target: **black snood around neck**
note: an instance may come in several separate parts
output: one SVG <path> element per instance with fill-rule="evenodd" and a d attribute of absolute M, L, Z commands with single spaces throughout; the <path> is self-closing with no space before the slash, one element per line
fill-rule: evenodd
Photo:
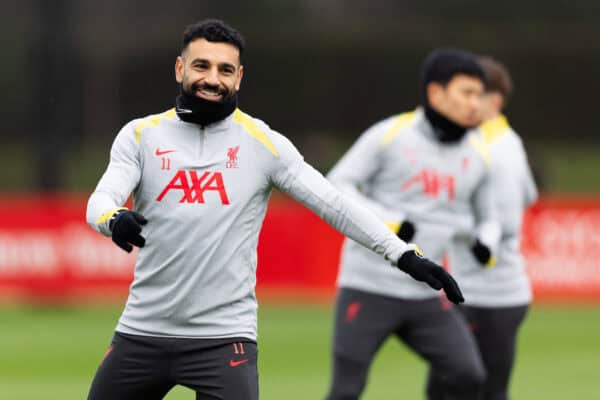
<path fill-rule="evenodd" d="M 426 117 L 433 127 L 433 130 L 438 140 L 443 143 L 451 143 L 458 142 L 464 135 L 468 129 L 457 124 L 432 108 L 429 104 L 425 104 L 424 109 Z"/>
<path fill-rule="evenodd" d="M 180 119 L 186 122 L 198 124 L 204 127 L 208 125 L 222 120 L 228 117 L 237 108 L 237 93 L 227 96 L 220 102 L 214 102 L 189 94 L 180 86 L 180 93 L 176 98 L 176 112 Z"/>

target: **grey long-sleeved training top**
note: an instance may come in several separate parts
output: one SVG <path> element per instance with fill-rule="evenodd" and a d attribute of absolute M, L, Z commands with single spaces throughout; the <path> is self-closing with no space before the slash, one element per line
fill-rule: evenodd
<path fill-rule="evenodd" d="M 435 138 L 433 128 L 426 118 L 422 110 L 404 113 L 380 121 L 364 132 L 356 142 L 327 175 L 328 179 L 343 192 L 369 207 L 396 232 L 402 221 L 409 220 L 416 225 L 416 233 L 413 239 L 430 259 L 440 263 L 449 250 L 450 244 L 454 236 L 467 236 L 472 240 L 477 237 L 490 247 L 494 254 L 499 238 L 499 228 L 494 210 L 490 182 L 489 162 L 486 146 L 475 129 L 469 130 L 458 143 L 444 144 Z M 424 299 L 439 295 L 425 284 L 412 280 L 407 275 L 397 274 L 385 267 L 384 262 L 351 240 L 346 239 L 342 252 L 338 283 L 340 287 L 354 288 L 376 294 L 406 299 Z"/>
<path fill-rule="evenodd" d="M 531 302 L 532 293 L 520 247 L 523 216 L 527 207 L 537 199 L 538 193 L 521 139 L 512 129 L 504 116 L 501 115 L 483 124 L 480 128 L 481 136 L 489 146 L 492 172 L 492 185 L 497 213 L 502 232 L 495 263 L 492 268 L 482 268 L 473 258 L 469 248 L 469 242 L 463 237 L 454 238 L 449 257 L 452 270 L 464 293 L 467 305 L 483 307 L 502 307 L 521 306 Z"/>
<path fill-rule="evenodd" d="M 149 219 L 142 232 L 147 244 L 138 250 L 133 281 L 125 308 L 116 328 L 119 332 L 143 335 L 201 338 L 245 337 L 257 339 L 255 290 L 258 238 L 271 190 L 277 187 L 305 205 L 338 230 L 393 262 L 404 252 L 415 247 L 400 240 L 368 210 L 341 195 L 322 175 L 306 163 L 291 142 L 262 122 L 237 109 L 227 118 L 204 128 L 180 120 L 173 109 L 162 113 L 131 121 L 122 128 L 112 146 L 109 165 L 88 202 L 87 224 L 109 237 L 109 219 L 133 193 L 134 209 Z M 405 274 L 388 266 L 397 275 Z"/>

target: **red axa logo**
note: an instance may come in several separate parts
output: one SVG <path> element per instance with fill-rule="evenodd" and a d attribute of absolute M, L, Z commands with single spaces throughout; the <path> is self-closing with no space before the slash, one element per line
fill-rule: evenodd
<path fill-rule="evenodd" d="M 205 192 L 216 192 L 219 196 L 220 200 L 223 205 L 228 205 L 230 204 L 221 172 L 215 172 L 207 171 L 201 172 L 193 171 L 179 170 L 155 200 L 160 201 L 171 191 L 181 192 L 182 196 L 178 203 L 205 203 Z"/>
<path fill-rule="evenodd" d="M 237 160 L 238 160 L 237 156 L 239 149 L 240 145 L 236 145 L 238 146 L 228 148 L 227 154 L 228 160 L 226 163 L 226 168 L 238 168 Z"/>
<path fill-rule="evenodd" d="M 428 196 L 436 198 L 440 196 L 441 193 L 446 192 L 449 200 L 455 200 L 455 180 L 454 176 L 436 172 L 436 171 L 427 168 L 422 170 L 403 184 L 401 188 L 403 190 L 407 190 L 415 185 L 422 185 L 424 194 Z"/>

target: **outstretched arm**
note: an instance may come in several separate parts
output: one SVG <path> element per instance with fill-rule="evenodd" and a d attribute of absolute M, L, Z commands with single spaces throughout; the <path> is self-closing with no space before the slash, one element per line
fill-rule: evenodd
<path fill-rule="evenodd" d="M 458 286 L 452 277 L 440 266 L 422 257 L 415 245 L 408 244 L 401 240 L 377 217 L 370 211 L 353 200 L 343 195 L 317 171 L 305 162 L 289 141 L 285 152 L 281 151 L 283 159 L 274 173 L 273 178 L 275 185 L 309 208 L 337 230 L 352 239 L 383 256 L 393 264 L 416 279 L 427 283 L 437 291 L 443 287 L 450 301 L 457 303 L 464 301 Z"/>

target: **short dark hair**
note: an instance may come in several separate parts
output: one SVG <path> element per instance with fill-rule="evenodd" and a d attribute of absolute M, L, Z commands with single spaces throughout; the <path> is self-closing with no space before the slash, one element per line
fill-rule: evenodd
<path fill-rule="evenodd" d="M 462 74 L 478 78 L 486 85 L 486 77 L 482 67 L 478 62 L 475 54 L 465 50 L 450 48 L 441 48 L 433 51 L 427 56 L 422 65 L 421 70 L 421 78 L 423 99 L 427 102 L 427 85 L 432 82 L 436 82 L 445 86 L 455 75 Z"/>
<path fill-rule="evenodd" d="M 219 19 L 206 19 L 187 26 L 184 31 L 183 36 L 183 41 L 182 52 L 188 47 L 189 43 L 197 39 L 202 38 L 210 42 L 228 43 L 234 46 L 238 49 L 241 56 L 245 47 L 245 40 L 241 34 L 238 31 Z"/>
<path fill-rule="evenodd" d="M 512 79 L 506 67 L 499 61 L 489 56 L 480 56 L 478 60 L 486 75 L 487 83 L 486 92 L 498 92 L 503 96 L 506 102 L 512 93 L 514 88 Z"/>

